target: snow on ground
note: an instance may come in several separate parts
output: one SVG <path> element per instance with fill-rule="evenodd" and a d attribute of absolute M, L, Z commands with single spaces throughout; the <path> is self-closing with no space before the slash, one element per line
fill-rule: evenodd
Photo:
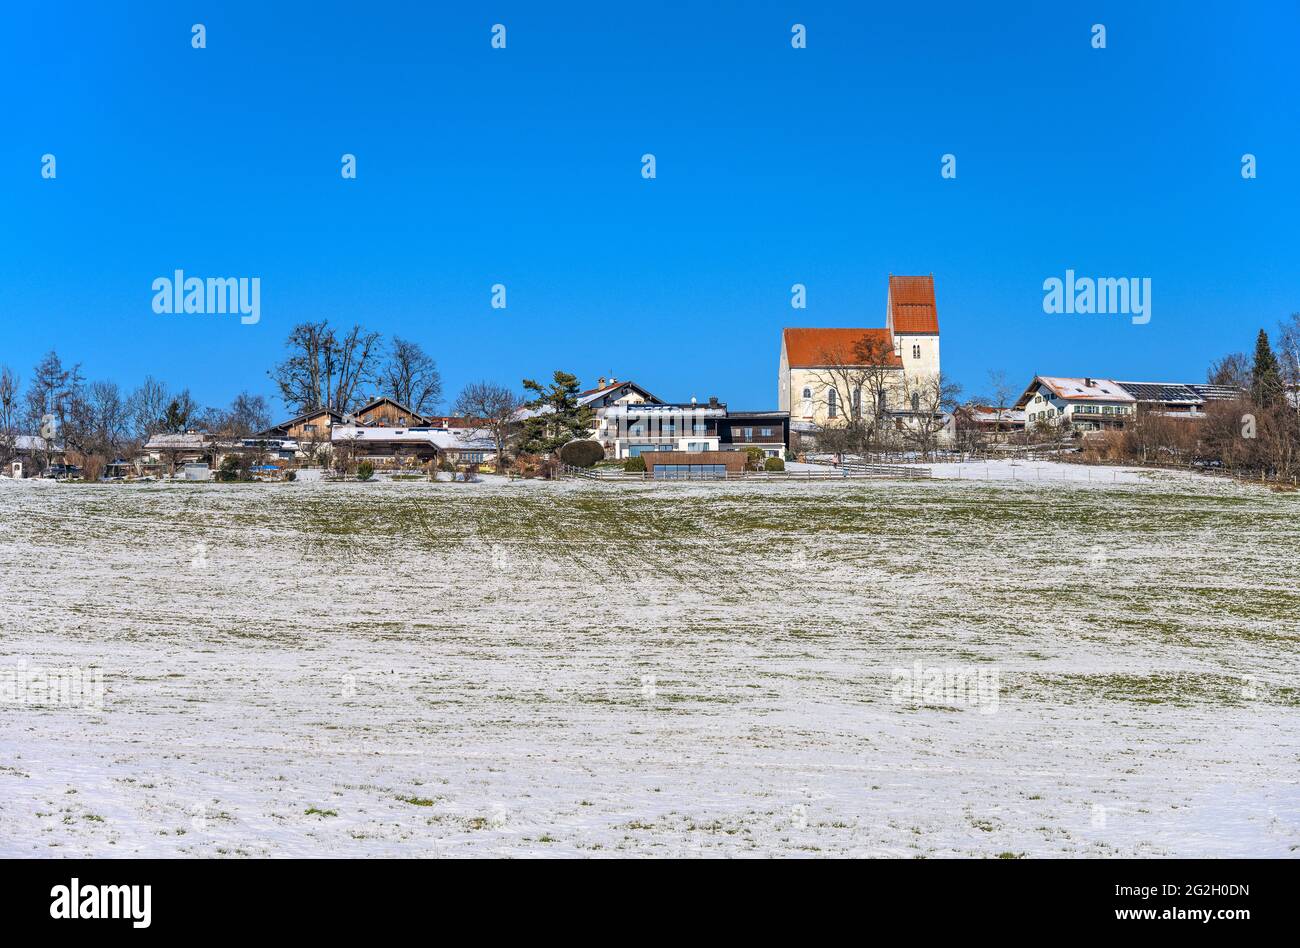
<path fill-rule="evenodd" d="M 1051 483 L 1131 484 L 1154 479 L 1182 479 L 1203 484 L 1211 479 L 1192 472 L 1157 471 L 1151 469 L 1085 465 L 1044 460 L 1006 460 L 928 463 L 933 477 L 969 480 L 1006 480 Z"/>
<path fill-rule="evenodd" d="M 0 855 L 464 855 L 1293 856 L 1300 851 L 1299 507 L 1295 497 L 1191 477 L 1114 482 L 933 480 L 923 482 L 207 484 L 0 486 L 0 586 L 7 606 L 0 651 Z M 103 708 L 57 705 L 13 685 L 67 667 L 103 675 Z"/>

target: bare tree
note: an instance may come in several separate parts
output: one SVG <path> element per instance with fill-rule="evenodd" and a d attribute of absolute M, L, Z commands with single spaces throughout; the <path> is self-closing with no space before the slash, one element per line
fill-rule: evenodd
<path fill-rule="evenodd" d="M 1281 377 L 1285 390 L 1289 395 L 1293 409 L 1300 417 L 1300 312 L 1290 314 L 1289 319 L 1279 324 L 1277 355 Z"/>
<path fill-rule="evenodd" d="M 442 397 L 442 382 L 434 360 L 416 343 L 396 337 L 392 341 L 391 354 L 380 375 L 380 394 L 391 398 L 418 414 L 424 415 L 433 410 Z"/>
<path fill-rule="evenodd" d="M 51 350 L 34 369 L 32 381 L 26 394 L 28 423 L 31 428 L 40 432 L 45 442 L 44 456 L 45 468 L 49 465 L 54 439 L 62 438 L 74 408 L 74 402 L 79 396 L 83 382 L 79 364 L 65 368 L 56 352 Z"/>
<path fill-rule="evenodd" d="M 268 373 L 279 389 L 283 401 L 293 410 L 299 412 L 328 407 L 345 414 L 357 407 L 365 386 L 373 382 L 381 337 L 379 333 L 367 331 L 357 324 L 342 338 L 324 320 L 297 324 L 291 331 L 286 343 L 291 355 Z"/>
<path fill-rule="evenodd" d="M 957 408 L 961 387 L 941 372 L 911 380 L 904 376 L 903 381 L 904 402 L 910 407 L 911 415 L 900 431 L 904 441 L 915 446 L 922 454 L 923 460 L 928 460 L 937 446 L 939 434 L 943 430 L 945 414 Z"/>
<path fill-rule="evenodd" d="M 71 405 L 71 397 L 79 391 L 84 380 L 80 372 L 80 364 L 65 368 L 56 352 L 51 350 L 34 369 L 32 381 L 27 392 L 27 405 L 28 423 L 33 428 L 40 428 L 46 415 L 52 415 L 60 427 L 66 421 Z"/>
<path fill-rule="evenodd" d="M 816 437 L 819 447 L 839 453 L 852 453 L 865 455 L 889 437 L 888 418 L 891 391 L 897 393 L 902 374 L 901 364 L 887 335 L 865 334 L 850 346 L 822 350 L 818 356 L 819 366 L 808 373 L 816 385 L 814 397 L 824 410 L 825 420 Z"/>
<path fill-rule="evenodd" d="M 113 460 L 130 437 L 130 425 L 127 404 L 116 382 L 103 380 L 92 383 L 87 389 L 86 404 L 88 408 L 87 445 L 93 453 L 102 454 L 106 460 Z"/>
<path fill-rule="evenodd" d="M 136 438 L 143 442 L 162 429 L 164 416 L 170 397 L 167 385 L 151 376 L 147 376 L 140 386 L 132 392 L 127 401 L 127 407 Z"/>
<path fill-rule="evenodd" d="M 228 411 L 223 414 L 219 427 L 225 433 L 234 438 L 247 438 L 270 427 L 271 422 L 268 402 L 264 396 L 250 394 L 247 390 L 238 394 L 232 402 Z"/>
<path fill-rule="evenodd" d="M 1235 387 L 1244 391 L 1249 389 L 1251 384 L 1251 363 L 1243 352 L 1232 353 L 1213 363 L 1207 373 L 1207 382 L 1216 385 Z"/>
<path fill-rule="evenodd" d="M 18 402 L 20 383 L 18 375 L 6 365 L 0 368 L 0 460 L 6 461 L 13 456 L 19 420 Z"/>
<path fill-rule="evenodd" d="M 1008 380 L 1005 371 L 999 370 L 990 370 L 988 374 L 990 382 L 990 394 L 996 414 L 996 420 L 994 437 L 997 441 L 1005 414 L 1009 407 L 1020 394 L 1020 390 L 1011 384 Z"/>
<path fill-rule="evenodd" d="M 458 396 L 453 408 L 453 413 L 482 424 L 493 439 L 496 447 L 499 474 L 504 464 L 510 441 L 518 426 L 514 417 L 523 400 L 507 387 L 487 381 L 479 381 L 467 385 Z"/>

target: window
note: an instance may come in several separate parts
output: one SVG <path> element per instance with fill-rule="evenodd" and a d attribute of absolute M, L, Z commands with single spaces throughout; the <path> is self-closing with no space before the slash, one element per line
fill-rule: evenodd
<path fill-rule="evenodd" d="M 746 427 L 743 429 L 744 433 L 744 439 L 748 441 L 752 440 L 753 436 L 753 427 Z"/>
<path fill-rule="evenodd" d="M 772 436 L 773 429 L 769 428 L 761 428 L 760 431 L 762 437 L 767 438 Z"/>
<path fill-rule="evenodd" d="M 695 422 L 693 425 L 693 433 L 698 435 L 707 433 L 707 423 L 701 422 Z"/>
<path fill-rule="evenodd" d="M 913 393 L 911 396 L 911 404 L 913 412 L 918 412 L 920 409 L 920 397 L 919 393 Z"/>
<path fill-rule="evenodd" d="M 914 344 L 912 348 L 913 359 L 921 359 L 921 348 L 919 344 Z"/>
<path fill-rule="evenodd" d="M 853 393 L 853 408 L 852 408 L 854 417 L 859 417 L 861 414 L 861 388 L 856 388 Z"/>
<path fill-rule="evenodd" d="M 653 469 L 655 479 L 674 480 L 697 479 L 726 479 L 726 466 L 722 464 L 672 464 L 660 465 L 656 464 Z"/>
<path fill-rule="evenodd" d="M 810 387 L 805 387 L 802 394 L 803 402 L 803 414 L 806 416 L 811 416 L 813 412 L 812 407 L 812 391 Z"/>
<path fill-rule="evenodd" d="M 831 389 L 828 394 L 828 415 L 830 418 L 834 418 L 838 416 L 837 398 L 837 392 L 833 389 Z"/>

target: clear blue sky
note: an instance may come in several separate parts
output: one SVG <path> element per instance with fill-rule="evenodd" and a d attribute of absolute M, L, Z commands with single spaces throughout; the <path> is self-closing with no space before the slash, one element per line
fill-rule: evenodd
<path fill-rule="evenodd" d="M 1199 379 L 1212 357 L 1252 346 L 1255 332 L 1300 309 L 1300 14 L 1295 3 L 860 3 L 289 3 L 173 2 L 8 4 L 0 37 L 0 357 L 24 376 L 48 348 L 130 388 L 150 372 L 214 405 L 245 389 L 274 395 L 267 374 L 292 323 L 325 317 L 419 340 L 438 360 L 449 395 L 481 376 L 510 384 L 564 367 L 589 382 L 600 374 L 634 378 L 664 398 L 717 395 L 738 408 L 775 408 L 780 327 L 883 325 L 887 273 L 936 274 L 944 367 L 974 395 L 994 368 L 1023 383 L 1034 373 L 1149 379 Z M 179 267 L 194 276 L 260 276 L 263 319 L 154 315 L 150 283 Z M 1042 281 L 1069 268 L 1082 275 L 1151 277 L 1152 320 L 1042 313 Z M 789 286 L 807 284 L 808 310 L 790 309 Z M 490 309 L 489 287 L 507 284 L 509 309 Z M 342 153 L 358 156 L 358 180 L 340 178 Z M 808 49 L 791 49 L 790 25 L 807 24 Z M 490 49 L 490 26 L 507 25 L 507 50 Z M 658 179 L 642 180 L 640 155 L 656 154 Z M 56 154 L 58 179 L 41 179 L 40 156 Z M 1241 179 L 1244 152 L 1258 155 L 1258 179 Z M 207 25 L 207 50 L 191 49 L 190 26 Z M 958 178 L 940 178 L 942 154 L 956 154 Z M 1090 26 L 1107 26 L 1107 49 L 1090 47 Z"/>

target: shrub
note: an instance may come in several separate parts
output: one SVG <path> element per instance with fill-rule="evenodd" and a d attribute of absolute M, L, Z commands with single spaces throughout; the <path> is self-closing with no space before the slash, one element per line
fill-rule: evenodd
<path fill-rule="evenodd" d="M 374 471 L 374 467 L 372 463 L 368 461 L 363 461 L 358 465 L 357 472 L 357 478 L 361 481 L 368 481 L 373 477 Z"/>
<path fill-rule="evenodd" d="M 776 457 L 767 457 L 763 463 L 763 470 L 770 472 L 779 472 L 785 470 L 785 463 L 783 459 Z"/>
<path fill-rule="evenodd" d="M 647 470 L 645 458 L 638 456 L 629 458 L 624 461 L 624 472 L 630 472 L 643 473 Z"/>
<path fill-rule="evenodd" d="M 762 466 L 765 455 L 761 448 L 753 447 L 746 447 L 745 452 L 747 456 L 747 461 L 746 468 L 749 470 L 759 470 Z"/>
<path fill-rule="evenodd" d="M 296 472 L 291 470 L 286 472 L 285 476 L 285 480 L 291 482 L 296 480 Z"/>
<path fill-rule="evenodd" d="M 599 461 L 603 460 L 605 456 L 604 448 L 599 442 L 588 440 L 576 440 L 565 444 L 559 450 L 559 456 L 561 461 L 566 464 L 577 467 L 586 468 L 592 467 Z"/>
<path fill-rule="evenodd" d="M 105 460 L 102 456 L 90 454 L 84 456 L 82 463 L 82 477 L 85 482 L 97 482 L 104 474 L 106 468 L 106 464 Z"/>
<path fill-rule="evenodd" d="M 527 478 L 536 477 L 541 459 L 536 455 L 523 453 L 516 456 L 511 463 L 510 469 L 515 475 Z"/>
<path fill-rule="evenodd" d="M 223 459 L 219 468 L 215 473 L 215 479 L 222 482 L 251 481 L 252 477 L 251 469 L 252 459 L 244 455 L 228 454 Z"/>

